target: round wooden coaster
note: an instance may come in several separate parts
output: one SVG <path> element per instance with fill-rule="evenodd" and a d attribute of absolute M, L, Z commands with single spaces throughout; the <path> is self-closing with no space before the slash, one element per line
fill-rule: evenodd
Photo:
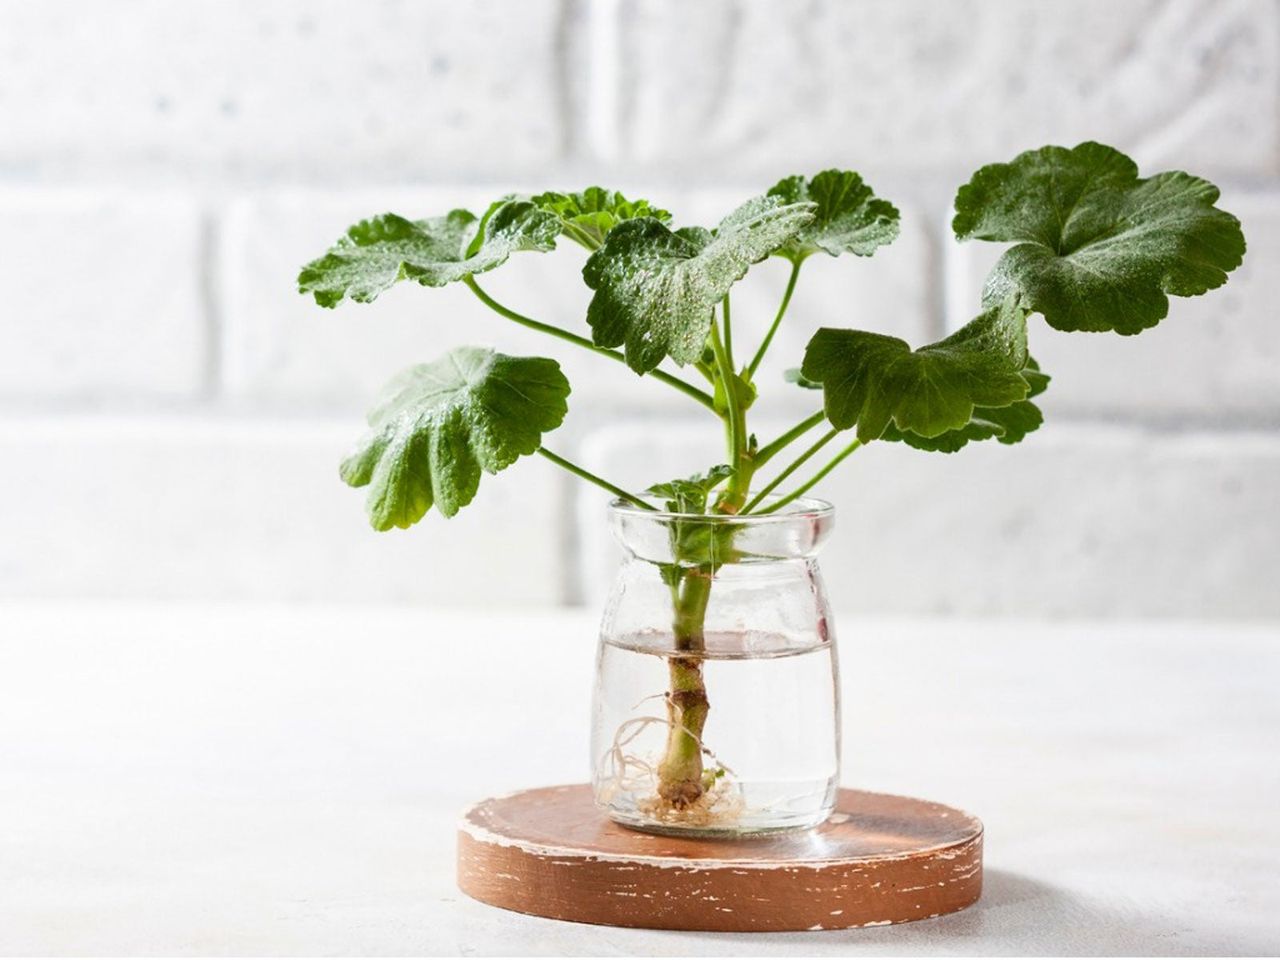
<path fill-rule="evenodd" d="M 482 802 L 464 815 L 458 836 L 458 883 L 463 892 L 480 901 L 510 910 L 563 920 L 620 926 L 709 931 L 776 931 L 833 929 L 907 922 L 957 911 L 978 901 L 982 884 L 982 826 L 979 820 L 958 810 L 923 800 L 841 789 L 836 813 L 826 823 L 809 831 L 742 840 L 697 840 L 644 834 L 614 824 L 598 811 L 586 784 L 536 789 Z"/>

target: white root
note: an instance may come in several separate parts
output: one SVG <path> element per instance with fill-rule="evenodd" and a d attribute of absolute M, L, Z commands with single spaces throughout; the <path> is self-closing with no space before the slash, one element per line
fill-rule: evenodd
<path fill-rule="evenodd" d="M 678 808 L 659 795 L 657 762 L 626 750 L 647 729 L 655 723 L 670 731 L 674 724 L 666 717 L 648 715 L 630 718 L 620 725 L 601 765 L 603 782 L 597 784 L 599 796 L 608 803 L 618 796 L 633 798 L 636 811 L 660 823 L 684 826 L 709 827 L 732 824 L 740 817 L 745 804 L 733 770 L 719 760 L 700 738 L 684 727 L 679 728 L 697 742 L 702 753 L 711 762 L 708 766 L 715 779 L 696 801 Z M 650 700 L 666 699 L 664 693 L 642 699 L 635 708 Z"/>

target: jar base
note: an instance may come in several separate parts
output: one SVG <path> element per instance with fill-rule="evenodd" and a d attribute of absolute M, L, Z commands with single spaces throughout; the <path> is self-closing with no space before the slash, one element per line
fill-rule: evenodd
<path fill-rule="evenodd" d="M 720 840 L 749 839 L 810 830 L 823 824 L 834 811 L 834 806 L 812 813 L 784 818 L 755 819 L 749 814 L 734 814 L 720 822 L 702 820 L 682 824 L 678 819 L 658 820 L 638 812 L 633 814 L 597 802 L 597 807 L 602 814 L 618 825 L 638 832 L 662 836 Z"/>

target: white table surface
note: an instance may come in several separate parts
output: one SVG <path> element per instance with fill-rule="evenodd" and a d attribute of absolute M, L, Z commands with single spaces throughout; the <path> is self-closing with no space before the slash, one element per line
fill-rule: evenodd
<path fill-rule="evenodd" d="M 847 785 L 924 796 L 976 812 L 986 823 L 986 891 L 979 905 L 958 915 L 896 927 L 778 935 L 691 934 L 589 927 L 511 914 L 470 901 L 453 887 L 454 826 L 469 801 L 526 786 L 584 779 L 595 615 L 589 612 L 482 615 L 394 609 L 77 605 L 0 605 L 0 953 L 117 954 L 742 954 L 1273 953 L 1280 950 L 1280 626 L 1126 625 L 841 620 Z"/>

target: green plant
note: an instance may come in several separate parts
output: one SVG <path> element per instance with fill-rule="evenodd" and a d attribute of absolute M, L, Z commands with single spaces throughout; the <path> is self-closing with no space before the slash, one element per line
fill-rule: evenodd
<path fill-rule="evenodd" d="M 852 172 L 828 170 L 810 178 L 790 177 L 733 211 L 714 228 L 671 227 L 667 211 L 602 188 L 499 199 L 480 218 L 465 210 L 414 222 L 390 213 L 360 222 L 298 277 L 300 290 L 330 308 L 347 299 L 367 303 L 402 279 L 433 287 L 459 281 L 500 316 L 606 358 L 681 392 L 722 423 L 727 459 L 703 475 L 653 485 L 643 495 L 626 491 L 545 447 L 544 439 L 565 417 L 570 387 L 555 360 L 508 356 L 476 347 L 457 348 L 435 362 L 413 366 L 393 379 L 369 415 L 370 431 L 340 468 L 347 484 L 369 487 L 367 506 L 374 528 L 409 527 L 433 507 L 450 517 L 474 498 L 482 472 L 495 473 L 534 453 L 638 507 L 687 514 L 752 514 L 774 512 L 793 502 L 857 449 L 874 441 L 900 442 L 925 451 L 954 452 L 974 441 L 1017 443 L 1042 423 L 1033 399 L 1049 382 L 1027 350 L 1027 317 L 1037 312 L 1056 330 L 1138 333 L 1165 317 L 1169 296 L 1193 296 L 1222 285 L 1246 249 L 1238 220 L 1215 206 L 1219 191 L 1205 180 L 1175 171 L 1140 180 L 1135 163 L 1109 146 L 1086 142 L 1072 149 L 1049 146 L 979 170 L 956 194 L 953 228 L 957 238 L 1011 243 L 987 281 L 978 315 L 950 337 L 916 349 L 896 337 L 853 329 L 818 329 L 788 381 L 822 393 L 823 408 L 762 445 L 749 430 L 748 414 L 757 401 L 756 372 L 786 314 L 805 260 L 817 254 L 868 256 L 897 237 L 899 213 Z M 670 659 L 670 736 L 657 791 L 675 809 L 697 803 L 708 786 L 700 737 L 709 706 L 698 655 L 716 568 L 732 555 L 732 526 L 692 523 L 674 533 L 676 562 L 659 571 L 672 592 L 674 647 L 683 654 Z M 588 250 L 582 277 L 593 293 L 582 333 L 530 318 L 494 300 L 476 279 L 521 251 L 549 252 L 562 236 Z M 768 330 L 745 363 L 735 357 L 730 292 L 752 265 L 772 255 L 790 261 L 790 277 Z M 827 445 L 847 435 L 848 441 L 808 479 L 779 496 L 775 492 Z M 756 475 L 821 424 L 821 435 L 753 492 Z"/>

